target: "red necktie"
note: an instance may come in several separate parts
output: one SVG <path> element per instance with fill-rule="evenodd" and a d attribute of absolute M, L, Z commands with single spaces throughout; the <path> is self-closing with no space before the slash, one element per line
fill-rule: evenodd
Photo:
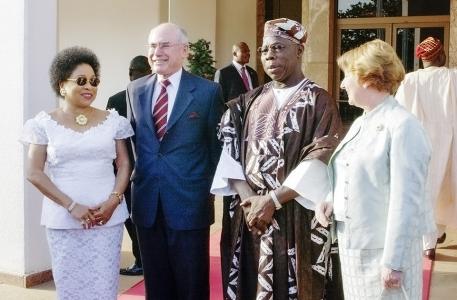
<path fill-rule="evenodd" d="M 248 92 L 250 89 L 249 81 L 247 77 L 246 70 L 245 66 L 241 67 L 241 76 L 245 87 Z"/>
<path fill-rule="evenodd" d="M 168 104 L 168 100 L 167 87 L 170 83 L 170 81 L 166 79 L 166 80 L 160 82 L 161 90 L 158 98 L 156 101 L 153 111 L 153 117 L 154 125 L 156 130 L 157 136 L 161 141 L 166 131 L 167 120 Z"/>

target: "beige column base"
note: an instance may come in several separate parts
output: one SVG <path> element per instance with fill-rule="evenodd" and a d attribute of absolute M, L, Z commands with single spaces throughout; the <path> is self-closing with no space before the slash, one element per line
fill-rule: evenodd
<path fill-rule="evenodd" d="M 23 275 L 18 275 L 3 273 L 0 272 L 0 283 L 2 283 L 22 287 L 27 288 L 35 286 L 48 281 L 53 280 L 52 271 L 50 270 L 40 272 L 31 274 Z"/>

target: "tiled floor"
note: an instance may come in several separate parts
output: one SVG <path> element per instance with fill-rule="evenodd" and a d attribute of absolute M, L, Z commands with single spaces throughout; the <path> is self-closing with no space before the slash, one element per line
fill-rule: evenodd
<path fill-rule="evenodd" d="M 435 262 L 432 276 L 430 300 L 448 300 L 457 299 L 457 230 L 447 230 L 447 238 L 444 244 L 439 245 L 437 257 Z M 48 282 L 28 289 L 2 284 L 0 282 L 0 300 L 48 300 L 55 299 L 55 288 L 53 282 Z M 125 231 L 122 249 L 121 266 L 125 267 L 131 264 L 133 260 L 131 253 L 130 239 Z M 119 292 L 123 292 L 132 286 L 142 278 L 138 277 L 121 276 Z M 216 200 L 216 222 L 211 228 L 212 233 L 221 229 L 221 219 L 220 212 L 222 211 L 221 202 Z"/>

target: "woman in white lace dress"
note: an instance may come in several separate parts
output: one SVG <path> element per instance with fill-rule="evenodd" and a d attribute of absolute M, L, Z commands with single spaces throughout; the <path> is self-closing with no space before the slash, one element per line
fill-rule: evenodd
<path fill-rule="evenodd" d="M 124 220 L 129 216 L 123 198 L 123 193 L 128 183 L 131 170 L 124 139 L 133 135 L 133 131 L 128 121 L 113 111 L 100 110 L 91 106 L 96 96 L 99 82 L 99 62 L 94 53 L 86 48 L 72 47 L 59 52 L 54 59 L 50 71 L 50 80 L 55 93 L 64 99 L 62 107 L 48 113 L 42 112 L 26 123 L 21 141 L 29 146 L 28 155 L 28 180 L 44 194 L 41 222 L 45 227 L 52 260 L 52 269 L 57 291 L 58 299 L 117 299 L 120 253 Z M 115 177 L 113 168 L 114 159 L 118 170 Z"/>

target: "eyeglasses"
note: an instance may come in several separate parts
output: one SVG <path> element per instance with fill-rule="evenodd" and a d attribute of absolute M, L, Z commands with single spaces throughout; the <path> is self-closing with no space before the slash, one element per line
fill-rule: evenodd
<path fill-rule="evenodd" d="M 73 78 L 69 78 L 66 80 L 73 81 L 79 86 L 85 86 L 88 81 L 91 86 L 96 87 L 99 85 L 100 81 L 101 80 L 97 77 L 93 77 L 90 79 L 89 80 L 85 77 L 81 76 L 82 77 Z"/>
<path fill-rule="evenodd" d="M 273 44 L 266 46 L 259 47 L 257 50 L 258 53 L 262 55 L 266 55 L 270 49 L 273 53 L 279 53 L 283 51 L 288 46 L 278 43 L 274 43 L 276 44 Z"/>
<path fill-rule="evenodd" d="M 158 43 L 151 43 L 146 45 L 149 49 L 150 50 L 154 51 L 157 49 L 167 50 L 175 46 L 182 45 L 186 46 L 186 44 L 180 43 L 161 42 L 160 42 Z"/>

